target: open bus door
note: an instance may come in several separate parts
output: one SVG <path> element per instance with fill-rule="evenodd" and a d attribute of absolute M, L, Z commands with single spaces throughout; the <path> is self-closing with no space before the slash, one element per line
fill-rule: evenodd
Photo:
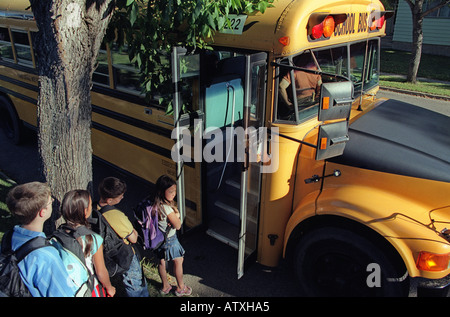
<path fill-rule="evenodd" d="M 251 152 L 262 148 L 264 140 L 259 129 L 264 123 L 267 54 L 263 53 L 242 55 L 231 52 L 209 52 L 193 55 L 186 55 L 186 49 L 175 48 L 172 55 L 172 69 L 174 85 L 174 100 L 173 104 L 175 116 L 176 142 L 182 147 L 182 129 L 183 125 L 194 131 L 202 130 L 202 199 L 204 203 L 203 222 L 207 229 L 207 234 L 237 249 L 238 253 L 238 278 L 242 277 L 244 270 L 244 262 L 256 253 L 257 245 L 261 174 L 261 162 L 249 159 Z M 194 117 L 203 119 L 199 121 L 192 120 L 192 113 L 189 120 L 183 120 L 180 114 L 181 107 L 189 103 L 198 105 L 198 110 Z M 182 170 L 183 162 L 177 162 L 178 185 L 181 194 L 185 185 Z M 181 92 L 193 84 L 187 95 Z M 188 99 L 197 98 L 197 101 L 183 100 L 184 96 Z M 201 124 L 194 127 L 193 121 Z M 215 61 L 211 64 L 211 56 Z M 193 97 L 195 91 L 197 96 Z M 178 201 L 183 198 L 179 196 Z"/>
<path fill-rule="evenodd" d="M 245 56 L 246 60 L 245 66 L 244 115 L 243 126 L 245 132 L 245 158 L 243 164 L 241 175 L 240 198 L 240 228 L 238 248 L 238 264 L 237 269 L 238 279 L 242 277 L 244 273 L 244 261 L 251 255 L 255 253 L 257 245 L 257 223 L 259 212 L 262 155 L 264 147 L 265 138 L 261 133 L 260 128 L 264 126 L 265 97 L 266 83 L 266 67 L 267 53 L 259 53 Z M 254 154 L 256 158 L 260 157 L 257 161 L 250 158 Z M 249 241 L 247 241 L 247 227 L 249 230 Z M 252 151 L 259 152 L 259 153 L 252 153 Z"/>

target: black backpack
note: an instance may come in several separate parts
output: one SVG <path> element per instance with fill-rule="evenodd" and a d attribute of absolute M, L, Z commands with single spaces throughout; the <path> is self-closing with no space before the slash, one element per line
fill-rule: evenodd
<path fill-rule="evenodd" d="M 132 246 L 124 243 L 124 241 L 118 235 L 103 216 L 104 213 L 117 208 L 107 205 L 98 210 L 93 207 L 91 216 L 88 219 L 91 225 L 92 230 L 100 235 L 103 239 L 105 265 L 111 277 L 117 274 L 121 274 L 129 270 L 134 254 Z"/>
<path fill-rule="evenodd" d="M 21 261 L 31 252 L 42 247 L 50 246 L 50 244 L 46 238 L 39 236 L 28 241 L 15 251 L 12 250 L 11 243 L 13 230 L 6 232 L 2 240 L 1 246 L 0 263 L 0 296 L 7 297 L 30 297 L 32 296 L 29 290 L 21 278 L 18 263 Z"/>

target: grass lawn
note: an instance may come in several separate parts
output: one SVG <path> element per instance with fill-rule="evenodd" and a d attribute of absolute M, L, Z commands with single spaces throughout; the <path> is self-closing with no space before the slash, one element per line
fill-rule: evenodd
<path fill-rule="evenodd" d="M 416 84 L 407 83 L 405 79 L 397 76 L 392 76 L 388 74 L 406 75 L 408 72 L 409 62 L 411 58 L 411 52 L 388 50 L 381 50 L 381 72 L 387 74 L 380 76 L 380 86 L 389 87 L 420 92 L 444 96 L 450 96 L 450 85 L 446 83 L 436 82 L 428 82 L 418 79 L 418 83 Z M 450 72 L 447 70 L 450 69 L 450 60 L 448 57 L 423 54 L 421 60 L 418 73 L 418 78 L 425 78 L 440 81 L 450 81 Z"/>
<path fill-rule="evenodd" d="M 394 76 L 382 75 L 379 82 L 380 86 L 402 89 L 431 94 L 450 97 L 450 85 L 448 84 L 436 82 L 428 82 L 420 81 L 415 84 L 405 82 L 405 79 Z"/>
<path fill-rule="evenodd" d="M 449 57 L 424 54 L 422 54 L 421 60 L 418 73 L 418 77 L 421 77 L 445 81 L 450 81 L 450 61 Z M 390 50 L 381 50 L 381 72 L 393 74 L 406 75 L 408 72 L 409 62 L 411 58 L 411 52 Z"/>

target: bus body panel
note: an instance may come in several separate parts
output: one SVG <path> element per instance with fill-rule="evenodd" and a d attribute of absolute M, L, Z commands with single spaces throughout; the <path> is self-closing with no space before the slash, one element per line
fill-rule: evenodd
<path fill-rule="evenodd" d="M 447 205 L 449 201 L 442 194 L 450 189 L 450 184 L 446 183 L 362 169 L 332 163 L 327 165 L 326 172 L 330 173 L 333 169 L 339 169 L 342 173 L 340 177 L 326 179 L 323 190 L 317 201 L 317 215 L 336 215 L 354 220 L 370 228 L 389 241 L 397 250 L 404 260 L 410 276 L 419 276 L 431 278 L 442 278 L 450 273 L 449 269 L 437 272 L 418 271 L 416 263 L 419 252 L 426 250 L 437 254 L 445 254 L 450 252 L 449 243 L 439 234 L 446 224 L 432 222 L 431 211 Z"/>
<path fill-rule="evenodd" d="M 381 29 L 368 33 L 368 23 L 369 15 L 373 10 L 380 11 L 384 10 L 383 6 L 379 3 L 368 0 L 352 1 L 350 5 L 347 1 L 333 0 L 326 0 L 318 2 L 310 1 L 301 1 L 279 0 L 274 3 L 274 8 L 268 8 L 264 14 L 258 13 L 248 16 L 243 34 L 229 34 L 215 33 L 214 38 L 214 44 L 220 46 L 240 47 L 247 49 L 273 52 L 276 57 L 292 55 L 307 49 L 327 46 L 384 35 L 385 26 Z M 316 41 L 309 41 L 307 37 L 308 21 L 312 13 L 339 14 L 349 14 L 347 21 L 338 28 L 329 39 Z M 278 40 L 285 36 L 290 36 L 289 44 L 284 46 Z M 279 17 L 274 25 L 273 16 Z"/>

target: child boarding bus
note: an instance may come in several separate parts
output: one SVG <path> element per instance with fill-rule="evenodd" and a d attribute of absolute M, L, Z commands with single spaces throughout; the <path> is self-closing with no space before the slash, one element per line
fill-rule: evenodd
<path fill-rule="evenodd" d="M 384 21 L 390 15 L 377 0 L 277 0 L 264 14 L 230 16 L 231 23 L 225 31 L 214 36 L 213 49 L 189 54 L 183 48 L 175 48 L 171 58 L 174 87 L 174 116 L 168 115 L 158 103 L 146 102 L 139 93 L 138 74 L 122 50 L 113 45 L 102 48 L 92 87 L 92 142 L 95 157 L 150 183 L 164 172 L 178 178 L 178 200 L 185 219 L 185 229 L 202 228 L 210 235 L 238 249 L 238 277 L 242 276 L 245 264 L 253 260 L 271 268 L 287 258 L 299 280 L 299 288 L 307 295 L 399 296 L 425 288 L 447 290 L 450 270 L 450 197 L 450 121 L 448 117 L 397 101 L 377 98 L 380 63 L 380 39 L 384 34 Z M 32 41 L 37 30 L 26 0 L 15 0 L 8 6 L 2 5 L 0 16 L 0 109 L 4 130 L 13 141 L 19 141 L 21 125 L 36 127 L 37 74 Z M 188 110 L 178 115 L 182 107 Z"/>

